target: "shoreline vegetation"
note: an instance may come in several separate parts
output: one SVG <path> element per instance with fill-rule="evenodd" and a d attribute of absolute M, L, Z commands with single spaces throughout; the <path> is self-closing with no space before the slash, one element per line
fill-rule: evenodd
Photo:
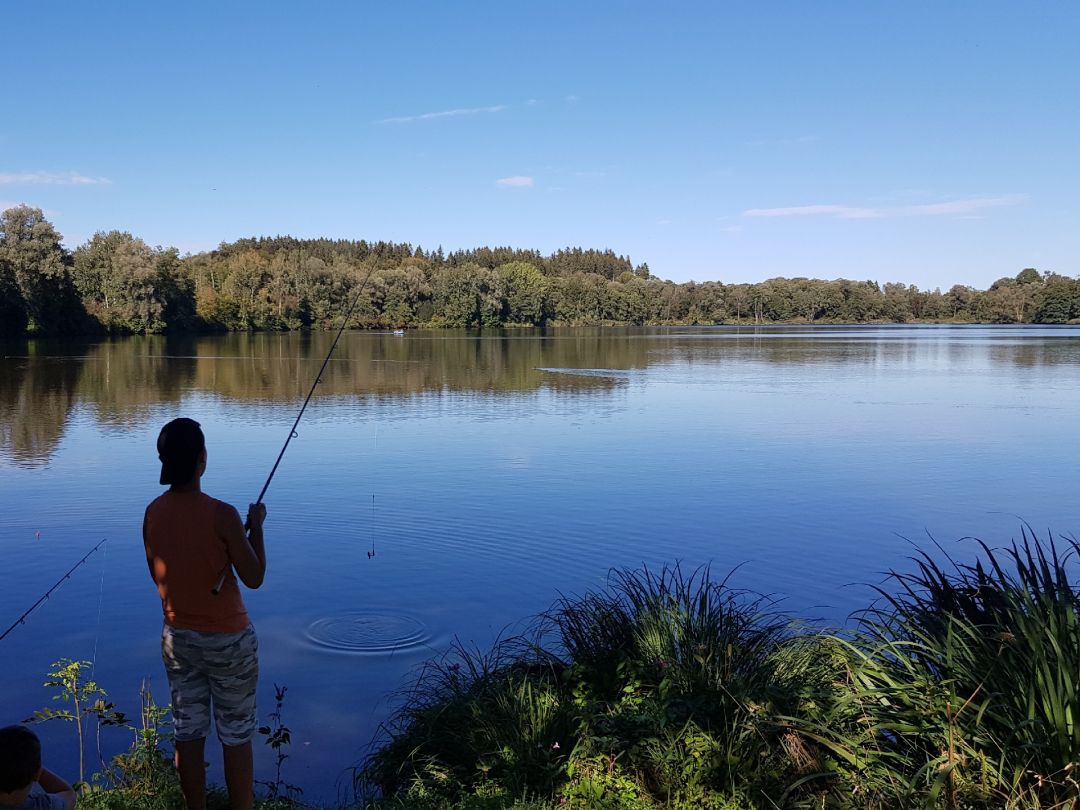
<path fill-rule="evenodd" d="M 402 243 L 280 237 L 240 239 L 212 251 L 183 256 L 174 248 L 153 247 L 125 231 L 100 232 L 71 252 L 62 247 L 60 235 L 39 209 L 19 205 L 0 214 L 0 337 L 335 329 L 363 279 L 371 275 L 347 327 L 360 329 L 534 326 L 831 323 L 1080 323 L 1080 279 L 1028 268 L 995 282 L 985 291 L 962 285 L 928 291 L 900 283 L 838 279 L 776 278 L 753 284 L 728 284 L 718 281 L 676 283 L 655 277 L 649 267 L 607 250 L 567 248 L 546 256 L 534 250 L 484 247 L 445 254 Z"/>
<path fill-rule="evenodd" d="M 1075 775 L 1080 749 L 1080 597 L 1072 580 L 1080 547 L 1074 538 L 1039 538 L 1025 525 L 1020 538 L 1000 549 L 970 538 L 962 560 L 953 560 L 939 546 L 916 553 L 903 573 L 894 571 L 878 591 L 879 599 L 842 630 L 821 629 L 780 611 L 778 602 L 741 590 L 708 569 L 612 570 L 606 588 L 559 599 L 552 608 L 484 651 L 457 644 L 441 657 L 427 662 L 398 697 L 396 710 L 353 773 L 353 796 L 337 806 L 385 810 L 597 809 L 601 810 L 827 808 L 982 810 L 1076 808 L 1080 785 Z M 168 715 L 143 692 L 132 746 L 84 788 L 80 807 L 120 809 L 176 807 L 180 796 L 168 755 Z M 282 686 L 269 722 L 259 730 L 276 756 L 276 779 L 260 783 L 263 809 L 312 807 L 288 780 L 289 733 Z M 78 662 L 60 661 L 50 681 L 86 720 L 127 723 L 97 684 L 80 684 Z M 74 719 L 56 710 L 37 719 Z M 211 796 L 211 807 L 224 807 L 220 790 Z"/>

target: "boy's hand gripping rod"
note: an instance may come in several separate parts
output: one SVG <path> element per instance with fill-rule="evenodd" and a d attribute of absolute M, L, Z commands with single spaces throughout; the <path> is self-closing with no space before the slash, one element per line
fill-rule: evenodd
<path fill-rule="evenodd" d="M 296 429 L 314 393 L 316 387 L 322 380 L 322 376 L 328 364 L 344 330 L 361 296 L 374 269 L 374 263 L 366 275 L 356 294 L 348 311 L 343 319 L 336 336 L 308 393 L 268 477 L 254 505 L 260 504 L 292 439 L 297 437 Z M 212 594 L 219 595 L 232 564 L 227 564 L 225 568 L 221 571 L 212 590 Z M 244 527 L 250 530 L 250 526 Z"/>

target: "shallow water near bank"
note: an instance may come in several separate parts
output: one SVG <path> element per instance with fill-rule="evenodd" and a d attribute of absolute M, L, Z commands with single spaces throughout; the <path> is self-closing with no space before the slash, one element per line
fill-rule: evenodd
<path fill-rule="evenodd" d="M 1040 533 L 1072 534 L 1078 525 L 1074 452 L 1080 441 L 1080 328 L 919 326 L 572 330 L 471 333 L 345 334 L 267 495 L 269 572 L 263 589 L 244 594 L 261 639 L 262 717 L 271 709 L 274 683 L 288 685 L 284 720 L 294 734 L 285 776 L 313 799 L 332 800 L 414 668 L 456 638 L 485 647 L 506 627 L 548 607 L 558 595 L 602 586 L 611 566 L 710 564 L 740 587 L 784 597 L 782 609 L 836 623 L 871 600 L 870 587 L 931 534 L 950 552 L 970 557 L 969 534 L 999 545 L 1018 535 L 1022 519 Z M 0 633 L 103 536 L 107 542 L 38 611 L 0 643 L 1 723 L 18 721 L 51 701 L 41 684 L 51 662 L 62 657 L 95 660 L 95 676 L 121 708 L 134 713 L 141 678 L 149 677 L 160 703 L 168 701 L 157 646 L 161 609 L 147 571 L 139 535 L 142 509 L 159 492 L 154 441 L 162 423 L 181 414 L 202 422 L 210 449 L 205 491 L 243 507 L 260 490 L 333 335 L 236 334 L 198 338 L 137 338 L 92 342 L 0 342 L 0 542 L 6 586 L 0 591 Z M 77 765 L 71 728 L 41 726 L 51 761 L 69 775 Z M 268 749 L 258 751 L 261 778 L 273 770 Z M 110 752 L 124 744 L 119 731 L 104 735 Z"/>

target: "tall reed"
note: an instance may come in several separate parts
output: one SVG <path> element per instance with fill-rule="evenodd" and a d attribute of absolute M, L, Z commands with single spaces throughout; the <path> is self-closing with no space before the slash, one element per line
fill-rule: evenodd
<path fill-rule="evenodd" d="M 1001 550 L 978 541 L 980 554 L 973 564 L 919 552 L 912 573 L 893 573 L 891 590 L 881 589 L 881 602 L 859 616 L 859 636 L 843 641 L 851 653 L 851 688 L 811 725 L 811 733 L 839 757 L 853 778 L 885 805 L 899 797 L 908 806 L 947 807 L 1067 807 L 1080 796 L 1072 771 L 1080 753 L 1080 599 L 1068 576 L 1078 549 L 1074 539 L 1039 539 L 1025 526 L 1020 540 Z"/>

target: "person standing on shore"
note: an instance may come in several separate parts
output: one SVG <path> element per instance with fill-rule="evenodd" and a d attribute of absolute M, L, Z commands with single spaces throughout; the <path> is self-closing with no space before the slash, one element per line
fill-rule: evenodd
<path fill-rule="evenodd" d="M 171 694 L 176 744 L 175 761 L 188 810 L 206 810 L 204 748 L 212 712 L 218 738 L 222 744 L 225 780 L 233 809 L 248 810 L 254 805 L 252 738 L 256 729 L 256 690 L 258 675 L 258 641 L 242 599 L 237 578 L 252 590 L 261 586 L 265 575 L 266 561 L 262 528 L 266 512 L 264 504 L 250 504 L 245 526 L 236 508 L 201 492 L 201 480 L 207 465 L 205 438 L 198 422 L 180 417 L 163 426 L 156 443 L 161 466 L 160 483 L 170 488 L 147 506 L 142 528 L 148 566 L 161 598 L 164 616 L 161 649 Z M 219 592 L 214 586 L 225 575 Z"/>

